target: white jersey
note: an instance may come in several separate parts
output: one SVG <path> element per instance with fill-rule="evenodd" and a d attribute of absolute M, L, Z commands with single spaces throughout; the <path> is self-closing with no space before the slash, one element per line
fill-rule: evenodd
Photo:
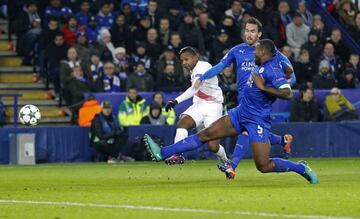
<path fill-rule="evenodd" d="M 193 102 L 194 104 L 205 103 L 218 103 L 222 104 L 224 100 L 222 91 L 218 84 L 218 79 L 216 76 L 209 79 L 204 80 L 199 88 L 195 93 L 193 97 Z M 208 70 L 212 67 L 210 63 L 203 61 L 198 61 L 194 68 L 191 72 L 191 80 L 192 84 L 202 75 Z"/>

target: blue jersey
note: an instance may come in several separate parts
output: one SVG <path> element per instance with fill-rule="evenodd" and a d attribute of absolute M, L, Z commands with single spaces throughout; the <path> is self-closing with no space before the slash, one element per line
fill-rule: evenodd
<path fill-rule="evenodd" d="M 104 16 L 98 14 L 96 17 L 97 24 L 100 29 L 103 28 L 110 29 L 114 23 L 115 19 L 114 15 L 112 13 L 108 14 L 110 15 Z"/>
<path fill-rule="evenodd" d="M 271 121 L 270 116 L 272 109 L 272 104 L 276 99 L 275 97 L 268 95 L 257 88 L 250 75 L 243 89 L 244 96 L 241 100 L 240 105 L 238 108 L 238 111 L 242 120 L 258 124 L 266 128 L 270 128 Z M 278 89 L 284 86 L 290 87 L 287 81 L 284 73 L 280 67 L 276 56 L 263 64 L 254 68 L 253 73 L 260 75 L 264 78 L 266 86 L 271 87 Z"/>
<path fill-rule="evenodd" d="M 235 61 L 237 67 L 236 71 L 237 75 L 238 93 L 238 102 L 239 104 L 244 96 L 244 88 L 247 82 L 249 77 L 255 66 L 255 55 L 254 57 L 255 50 L 255 46 L 250 46 L 246 43 L 242 43 L 234 47 L 225 55 L 221 61 L 225 66 L 228 66 Z M 276 63 L 276 61 L 284 72 L 288 66 L 292 69 L 292 65 L 287 57 L 277 50 L 275 55 L 276 59 L 272 60 Z"/>
<path fill-rule="evenodd" d="M 72 14 L 72 10 L 69 8 L 68 7 L 56 8 L 49 6 L 45 9 L 45 20 L 47 24 L 49 17 L 53 17 L 58 19 L 62 21 L 68 17 L 68 16 Z"/>

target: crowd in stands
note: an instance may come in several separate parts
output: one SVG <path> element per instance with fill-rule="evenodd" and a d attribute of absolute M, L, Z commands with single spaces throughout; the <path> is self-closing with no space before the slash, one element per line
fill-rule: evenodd
<path fill-rule="evenodd" d="M 299 102 L 307 102 L 311 112 L 305 116 L 307 121 L 318 121 L 317 111 L 311 102 L 313 98 L 312 89 L 355 88 L 359 86 L 360 75 L 359 54 L 352 53 L 344 44 L 341 31 L 336 28 L 328 32 L 322 17 L 308 9 L 304 1 L 279 0 L 275 1 L 263 0 L 143 0 L 139 1 L 123 0 L 52 0 L 46 1 L 21 0 L 8 3 L 19 6 L 12 13 L 13 23 L 12 27 L 17 37 L 17 51 L 23 58 L 24 64 L 38 64 L 40 68 L 40 77 L 44 80 L 47 76 L 54 85 L 55 97 L 61 96 L 69 106 L 78 105 L 84 101 L 83 92 L 128 92 L 128 96 L 119 108 L 118 117 L 122 125 L 137 125 L 141 123 L 162 124 L 174 124 L 175 114 L 168 114 L 163 110 L 164 100 L 160 100 L 161 92 L 155 94 L 153 102 L 148 107 L 136 92 L 149 91 L 160 91 L 165 92 L 182 91 L 189 86 L 190 73 L 183 69 L 177 55 L 182 46 L 192 46 L 198 49 L 203 59 L 215 64 L 226 54 L 231 47 L 243 41 L 243 27 L 248 18 L 254 16 L 264 24 L 263 37 L 272 39 L 276 45 L 290 60 L 294 66 L 297 82 L 293 87 L 304 89 L 295 110 L 306 111 Z M 352 36 L 360 45 L 360 24 L 359 1 L 349 0 L 320 0 L 322 6 L 336 17 Z M 226 105 L 230 108 L 236 106 L 236 81 L 235 66 L 230 66 L 219 77 L 219 83 L 225 95 Z M 84 105 L 91 105 L 90 100 L 86 100 Z"/>

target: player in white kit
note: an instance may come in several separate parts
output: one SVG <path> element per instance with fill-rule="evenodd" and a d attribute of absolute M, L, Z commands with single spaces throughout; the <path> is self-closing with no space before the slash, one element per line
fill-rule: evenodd
<path fill-rule="evenodd" d="M 175 143 L 187 137 L 189 129 L 198 127 L 202 125 L 206 127 L 210 126 L 213 122 L 222 117 L 223 105 L 223 94 L 221 89 L 218 85 L 218 79 L 215 77 L 205 80 L 196 91 L 193 86 L 196 80 L 203 74 L 212 67 L 210 63 L 204 61 L 200 61 L 198 52 L 193 47 L 183 47 L 179 53 L 183 67 L 191 72 L 191 80 L 192 86 L 174 100 L 169 101 L 166 105 L 166 110 L 170 110 L 176 105 L 192 97 L 193 97 L 193 104 L 184 112 L 180 115 L 180 119 L 177 124 L 176 135 L 174 141 Z M 220 140 L 208 142 L 208 149 L 216 154 L 221 162 L 227 162 L 228 160 L 224 148 L 219 144 Z M 165 160 L 165 163 L 170 164 L 182 164 L 184 161 L 183 155 L 173 155 Z"/>

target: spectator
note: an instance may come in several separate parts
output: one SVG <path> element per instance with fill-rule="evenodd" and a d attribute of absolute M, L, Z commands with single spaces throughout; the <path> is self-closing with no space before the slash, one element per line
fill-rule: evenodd
<path fill-rule="evenodd" d="M 145 99 L 138 95 L 137 90 L 137 89 L 133 87 L 129 87 L 131 88 L 128 88 L 128 94 L 124 101 L 120 104 L 119 108 L 118 117 L 121 126 L 135 126 L 140 125 L 140 122 L 143 117 L 147 114 L 147 107 L 145 103 Z"/>
<path fill-rule="evenodd" d="M 60 64 L 60 77 L 62 84 L 66 83 L 66 82 L 71 76 L 72 70 L 75 66 L 79 66 L 81 67 L 85 77 L 87 80 L 91 80 L 90 71 L 90 69 L 88 63 L 89 62 L 83 61 L 80 59 L 76 50 L 74 47 L 70 47 L 67 52 L 67 60 L 63 60 Z"/>
<path fill-rule="evenodd" d="M 319 108 L 314 97 L 312 89 L 306 86 L 302 88 L 301 87 L 299 97 L 296 98 L 291 105 L 290 116 L 289 120 L 292 122 L 315 122 L 319 121 Z"/>
<path fill-rule="evenodd" d="M 202 35 L 202 37 L 204 41 L 205 49 L 206 51 L 210 51 L 211 47 L 212 44 L 216 35 L 216 29 L 214 21 L 210 20 L 207 12 L 201 12 L 199 15 L 198 19 L 195 22 L 195 24 L 200 31 Z"/>
<path fill-rule="evenodd" d="M 80 58 L 81 57 L 83 58 L 81 59 L 85 62 L 89 62 L 90 60 L 90 55 L 91 51 L 89 48 L 88 44 L 88 40 L 85 32 L 81 31 L 76 33 L 76 44 L 73 46 L 76 50 Z"/>
<path fill-rule="evenodd" d="M 50 4 L 45 10 L 45 20 L 46 24 L 51 18 L 53 18 L 61 22 L 65 22 L 72 13 L 72 11 L 70 8 L 66 7 L 62 7 L 61 2 L 61 0 L 50 0 Z"/>
<path fill-rule="evenodd" d="M 139 62 L 143 62 L 145 64 L 145 68 L 147 71 L 152 73 L 153 63 L 153 62 L 150 58 L 147 53 L 146 46 L 147 45 L 143 42 L 138 42 L 136 46 L 136 49 L 135 54 L 132 54 L 131 57 L 132 64 L 135 65 Z"/>
<path fill-rule="evenodd" d="M 355 15 L 357 11 L 355 6 L 353 2 L 350 0 L 341 0 L 336 6 L 336 11 L 339 16 L 339 20 L 347 27 L 354 26 Z"/>
<path fill-rule="evenodd" d="M 120 152 L 123 150 L 122 146 L 126 145 L 127 139 L 127 135 L 125 134 L 124 127 L 120 126 L 118 122 L 112 113 L 112 103 L 109 101 L 104 101 L 101 106 L 102 106 L 101 112 L 97 114 L 92 121 L 91 126 L 91 146 L 95 149 L 97 153 L 105 157 L 108 163 L 115 163 L 121 161 L 136 161 L 132 158 L 124 155 Z"/>
<path fill-rule="evenodd" d="M 194 21 L 194 16 L 192 12 L 186 12 L 184 18 L 184 22 L 180 25 L 178 30 L 180 34 L 182 40 L 185 45 L 191 46 L 196 48 L 200 51 L 199 52 L 203 54 L 205 49 L 204 44 L 204 40 L 201 33 L 200 29 L 195 26 Z"/>
<path fill-rule="evenodd" d="M 45 57 L 47 58 L 48 68 L 48 75 L 49 79 L 53 82 L 54 86 L 54 89 L 57 94 L 60 92 L 60 61 L 66 59 L 68 49 L 64 42 L 64 38 L 61 32 L 57 32 L 59 33 L 54 37 L 53 42 L 50 43 L 47 47 L 45 51 Z"/>
<path fill-rule="evenodd" d="M 199 3 L 194 2 L 193 10 L 195 19 L 194 21 L 198 18 L 201 13 L 206 12 L 208 11 L 208 7 L 206 3 L 198 2 Z"/>
<path fill-rule="evenodd" d="M 211 63 L 218 63 L 220 60 L 226 53 L 224 53 L 225 49 L 226 51 L 232 47 L 232 43 L 229 41 L 229 37 L 227 31 L 226 33 L 225 29 L 220 29 L 214 42 L 212 45 L 211 51 L 210 54 L 210 59 Z"/>
<path fill-rule="evenodd" d="M 102 1 L 100 6 L 100 10 L 96 16 L 97 24 L 101 30 L 103 28 L 107 29 L 110 29 L 113 25 L 115 18 L 112 12 L 110 4 L 110 1 Z"/>
<path fill-rule="evenodd" d="M 164 67 L 163 71 L 159 72 L 156 83 L 157 90 L 163 91 L 166 92 L 171 92 L 178 91 L 182 90 L 182 86 L 180 82 L 180 80 L 175 73 L 175 68 L 173 64 L 166 64 L 165 69 Z"/>
<path fill-rule="evenodd" d="M 88 41 L 91 45 L 92 44 L 97 41 L 99 36 L 100 30 L 100 29 L 97 25 L 96 19 L 95 16 L 90 16 L 88 20 L 88 24 L 85 28 L 85 32 L 87 37 L 88 37 Z"/>
<path fill-rule="evenodd" d="M 322 59 L 327 60 L 330 65 L 330 69 L 333 76 L 337 79 L 338 79 L 338 76 L 342 73 L 343 69 L 343 64 L 341 60 L 338 56 L 335 55 L 334 51 L 334 47 L 332 43 L 328 42 L 326 43 L 325 43 L 323 51 Z"/>
<path fill-rule="evenodd" d="M 85 26 L 88 24 L 88 20 L 90 16 L 91 18 L 90 7 L 90 0 L 81 0 L 80 7 L 80 11 L 77 12 L 75 16 L 77 21 L 78 21 L 80 25 Z"/>
<path fill-rule="evenodd" d="M 162 18 L 160 19 L 159 30 L 159 36 L 160 42 L 162 45 L 163 46 L 167 46 L 169 44 L 170 38 L 170 26 L 169 19 L 167 18 Z"/>
<path fill-rule="evenodd" d="M 340 30 L 336 28 L 331 31 L 331 35 L 330 36 L 327 40 L 327 42 L 331 42 L 333 44 L 335 51 L 335 55 L 341 58 L 343 62 L 345 62 L 347 61 L 349 57 L 349 53 L 345 45 L 342 40 L 342 35 Z"/>
<path fill-rule="evenodd" d="M 146 71 L 144 62 L 143 64 L 141 61 L 136 64 L 136 68 L 135 72 L 131 74 L 128 78 L 127 85 L 127 89 L 132 88 L 132 87 L 141 92 L 146 91 L 153 91 L 154 85 L 153 79 L 151 75 Z"/>
<path fill-rule="evenodd" d="M 32 56 L 34 50 L 34 46 L 35 42 L 40 34 L 41 30 L 41 25 L 36 3 L 32 1 L 27 2 L 23 9 L 23 10 L 18 17 L 15 22 L 15 28 L 17 39 L 17 46 L 16 50 L 20 56 L 24 56 L 23 60 L 23 64 L 31 64 Z"/>
<path fill-rule="evenodd" d="M 100 32 L 100 36 L 98 40 L 98 44 L 95 44 L 93 49 L 98 51 L 100 54 L 101 60 L 104 61 L 113 61 L 115 56 L 114 57 L 115 48 L 111 40 L 111 36 L 110 32 L 106 29 L 101 29 Z"/>
<path fill-rule="evenodd" d="M 290 8 L 288 2 L 284 1 L 281 1 L 278 6 L 278 10 L 279 12 L 282 25 L 285 27 L 292 22 L 292 18 L 290 14 Z"/>
<path fill-rule="evenodd" d="M 50 18 L 48 22 L 47 27 L 43 29 L 42 30 L 39 36 L 39 38 L 38 49 L 40 54 L 38 55 L 45 59 L 45 57 L 40 55 L 42 53 L 40 52 L 45 52 L 46 47 L 51 43 L 59 31 L 59 23 L 56 19 Z"/>
<path fill-rule="evenodd" d="M 311 83 L 313 78 L 316 73 L 316 68 L 313 62 L 312 64 L 309 59 L 309 53 L 306 49 L 302 49 L 300 52 L 299 58 L 294 67 L 296 78 L 297 87 L 299 87 L 305 84 L 309 87 L 311 87 Z"/>
<path fill-rule="evenodd" d="M 336 86 L 336 82 L 334 77 L 332 76 L 329 63 L 326 60 L 322 60 L 319 65 L 319 73 L 314 76 L 312 81 L 312 85 L 313 89 L 330 89 Z"/>
<path fill-rule="evenodd" d="M 348 69 L 353 69 L 355 78 L 356 78 L 356 81 L 360 81 L 360 70 L 359 59 L 359 55 L 354 53 L 349 55 L 351 56 L 350 57 L 348 63 L 346 63 L 345 68 Z"/>
<path fill-rule="evenodd" d="M 96 81 L 98 79 L 96 78 L 102 77 L 103 69 L 103 64 L 100 59 L 99 55 L 95 52 L 91 54 L 90 59 L 90 69 L 92 77 L 92 81 Z"/>
<path fill-rule="evenodd" d="M 158 28 L 160 19 L 162 16 L 159 11 L 158 8 L 158 4 L 156 0 L 149 0 L 148 2 L 147 9 L 145 13 L 146 16 L 147 14 L 150 18 L 151 27 L 154 28 Z"/>
<path fill-rule="evenodd" d="M 355 17 L 355 25 L 350 28 L 350 34 L 351 32 L 353 39 L 358 43 L 356 44 L 360 45 L 360 13 L 357 13 Z"/>
<path fill-rule="evenodd" d="M 91 126 L 91 122 L 95 116 L 96 114 L 101 112 L 101 106 L 100 104 L 93 95 L 89 95 L 84 102 L 79 110 L 78 123 L 79 126 L 84 127 L 89 127 Z"/>
<path fill-rule="evenodd" d="M 121 84 L 120 79 L 115 73 L 115 65 L 110 61 L 108 61 L 104 63 L 104 68 L 103 66 L 104 71 L 102 75 L 102 77 L 98 77 L 95 82 L 94 89 L 97 92 L 120 92 L 121 90 L 120 88 Z"/>
<path fill-rule="evenodd" d="M 285 28 L 284 30 L 282 23 L 281 25 L 280 17 L 277 12 L 276 14 L 275 11 L 269 19 L 268 24 L 269 25 L 264 26 L 263 29 L 262 33 L 263 33 L 262 37 L 265 38 L 271 39 L 277 47 L 280 47 L 285 44 L 284 43 L 286 39 L 285 32 Z"/>
<path fill-rule="evenodd" d="M 356 112 L 354 107 L 350 101 L 346 99 L 346 97 L 342 95 L 340 90 L 337 88 L 332 88 L 329 95 L 326 97 L 324 105 L 324 120 L 335 121 L 353 120 L 357 120 L 358 116 Z"/>
<path fill-rule="evenodd" d="M 156 29 L 154 28 L 150 28 L 147 33 L 146 49 L 147 53 L 152 60 L 157 60 L 162 52 L 163 52 L 162 46 L 159 42 L 158 37 L 158 33 Z"/>
<path fill-rule="evenodd" d="M 179 33 L 177 32 L 172 32 L 170 36 L 170 45 L 174 48 L 175 52 L 175 54 L 178 54 L 181 49 L 182 47 L 183 49 L 183 45 L 181 37 Z"/>
<path fill-rule="evenodd" d="M 79 32 L 83 31 L 78 24 L 78 23 L 75 17 L 74 16 L 70 16 L 68 19 L 67 24 L 64 25 L 61 31 L 62 31 L 65 39 L 65 43 L 70 47 L 74 45 L 76 41 L 76 33 Z"/>
<path fill-rule="evenodd" d="M 182 16 L 180 13 L 180 5 L 177 0 L 169 2 L 169 5 L 167 17 L 169 18 L 170 27 L 171 31 L 177 31 L 178 28 L 182 22 Z"/>
<path fill-rule="evenodd" d="M 132 46 L 132 33 L 129 27 L 126 23 L 125 17 L 123 14 L 119 14 L 116 18 L 116 22 L 112 27 L 110 30 L 111 35 L 112 37 L 112 41 L 115 47 L 123 47 L 127 49 L 128 51 L 132 51 L 133 47 Z"/>
<path fill-rule="evenodd" d="M 319 38 L 315 31 L 313 30 L 312 29 L 309 33 L 308 42 L 304 44 L 304 45 L 300 48 L 305 49 L 309 52 L 310 63 L 314 64 L 318 62 L 318 59 L 321 55 L 323 51 L 323 49 L 321 43 L 319 42 Z"/>
<path fill-rule="evenodd" d="M 234 68 L 232 64 L 231 66 L 224 69 L 222 73 L 218 76 L 219 80 L 219 85 L 223 92 L 225 109 L 228 110 L 237 106 L 237 85 L 236 76 L 234 73 Z"/>
<path fill-rule="evenodd" d="M 126 49 L 122 47 L 119 47 L 115 49 L 115 61 L 114 59 L 115 66 L 115 70 L 118 74 L 122 85 L 123 85 L 121 90 L 124 91 L 125 91 L 126 83 L 128 76 L 131 72 L 130 71 L 129 65 L 130 63 L 129 58 L 128 58 L 126 53 Z"/>
<path fill-rule="evenodd" d="M 131 9 L 131 7 L 129 3 L 124 3 L 126 2 L 122 1 L 122 7 L 121 5 L 122 12 L 125 17 L 125 23 L 128 24 L 132 32 L 133 30 L 133 28 L 135 28 L 137 21 L 136 15 L 135 14 Z"/>
<path fill-rule="evenodd" d="M 180 84 L 182 84 L 184 80 L 184 77 L 183 68 L 175 53 L 175 52 L 174 48 L 170 45 L 169 46 L 165 48 L 164 54 L 159 58 L 156 64 L 157 68 L 156 75 L 157 73 L 156 77 L 163 72 L 167 64 L 168 65 L 169 64 L 174 66 L 175 70 L 175 74 L 174 76 L 176 77 Z"/>
<path fill-rule="evenodd" d="M 148 5 L 148 0 L 140 0 L 136 1 L 130 0 L 122 0 L 121 2 L 123 6 L 128 5 L 131 7 L 131 11 L 138 14 L 142 14 L 145 13 L 146 10 Z"/>
<path fill-rule="evenodd" d="M 133 34 L 136 41 L 146 41 L 146 38 L 148 30 L 151 28 L 151 21 L 149 16 L 143 16 L 140 18 L 139 25 L 137 25 L 135 31 L 134 29 L 134 34 Z"/>
<path fill-rule="evenodd" d="M 230 40 L 233 44 L 237 44 L 241 42 L 241 32 L 240 32 L 238 27 L 235 25 L 234 21 L 231 17 L 225 16 L 222 21 L 220 25 L 219 29 L 223 29 L 228 33 Z"/>
<path fill-rule="evenodd" d="M 168 110 L 170 111 L 166 111 L 165 106 L 166 105 L 164 100 L 163 93 L 161 92 L 155 92 L 152 98 L 152 101 L 157 102 L 161 107 L 161 115 L 165 116 L 166 118 L 166 123 L 169 125 L 174 125 L 175 123 L 176 117 L 175 110 L 173 109 Z"/>
<path fill-rule="evenodd" d="M 243 8 L 240 0 L 233 0 L 231 6 L 231 8 L 225 11 L 225 16 L 227 16 L 231 17 L 234 21 L 239 22 L 240 22 L 242 18 L 245 11 L 245 9 Z"/>
<path fill-rule="evenodd" d="M 313 19 L 311 12 L 306 8 L 306 4 L 305 1 L 300 1 L 298 4 L 297 12 L 299 12 L 301 14 L 303 21 L 308 27 L 312 27 L 312 23 Z"/>
<path fill-rule="evenodd" d="M 293 16 L 293 21 L 289 24 L 286 26 L 286 30 L 287 42 L 290 46 L 295 56 L 296 60 L 298 56 L 300 51 L 301 46 L 307 42 L 308 40 L 308 35 L 310 31 L 309 27 L 303 23 L 302 18 L 300 13 L 295 12 Z"/>
<path fill-rule="evenodd" d="M 162 109 L 160 105 L 157 102 L 153 101 L 150 105 L 150 109 L 148 114 L 144 117 L 141 120 L 140 124 L 157 125 L 166 125 L 166 118 L 165 116 L 160 113 L 162 113 Z"/>
<path fill-rule="evenodd" d="M 290 46 L 286 45 L 281 48 L 281 52 L 289 59 L 292 65 L 296 64 L 295 63 L 295 61 L 294 57 L 293 52 Z"/>
<path fill-rule="evenodd" d="M 356 78 L 355 78 L 353 69 L 349 68 L 350 69 L 346 69 L 340 76 L 338 84 L 339 88 L 343 89 L 347 89 L 356 88 Z"/>
<path fill-rule="evenodd" d="M 311 29 L 311 30 L 315 31 L 317 35 L 320 42 L 321 43 L 325 42 L 327 34 L 326 34 L 324 22 L 322 20 L 320 15 L 314 15 L 313 18 L 313 25 Z"/>
<path fill-rule="evenodd" d="M 250 13 L 253 17 L 257 18 L 263 25 L 264 26 L 266 26 L 269 19 L 273 12 L 270 7 L 267 7 L 265 3 L 265 0 L 255 0 L 254 3 L 253 7 L 251 8 Z"/>
<path fill-rule="evenodd" d="M 82 103 L 84 100 L 84 93 L 89 92 L 90 90 L 90 85 L 88 80 L 84 78 L 82 70 L 80 66 L 75 66 L 72 70 L 72 76 L 68 81 L 66 87 L 71 101 L 68 105 L 76 105 L 78 106 L 74 107 L 74 111 L 77 112 L 80 107 L 79 103 Z"/>

